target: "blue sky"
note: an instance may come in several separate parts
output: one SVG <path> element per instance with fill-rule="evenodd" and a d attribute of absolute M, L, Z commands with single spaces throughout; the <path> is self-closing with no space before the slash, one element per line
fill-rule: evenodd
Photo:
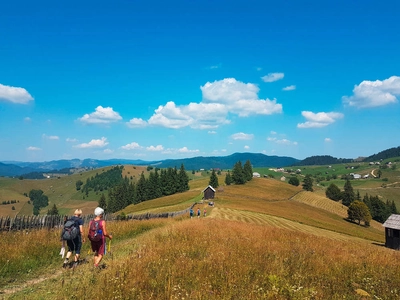
<path fill-rule="evenodd" d="M 370 155 L 400 145 L 400 44 L 399 1 L 119 1 L 26 1 L 14 0 L 1 3 L 0 19 L 0 161 L 47 161 L 59 159 L 88 158 L 104 159 L 115 158 L 154 160 L 200 156 L 223 156 L 238 152 L 249 152 L 291 157 L 302 159 L 314 155 L 330 155 L 340 158 L 353 158 Z"/>

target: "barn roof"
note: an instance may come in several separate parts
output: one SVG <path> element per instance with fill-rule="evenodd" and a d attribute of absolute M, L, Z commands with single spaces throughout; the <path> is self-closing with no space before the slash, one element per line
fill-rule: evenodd
<path fill-rule="evenodd" d="M 204 189 L 203 192 L 209 188 L 213 191 L 215 192 L 215 189 L 210 185 Z"/>
<path fill-rule="evenodd" d="M 400 230 L 400 215 L 396 214 L 392 214 L 385 222 L 383 225 L 383 226 L 387 228 L 396 229 Z"/>

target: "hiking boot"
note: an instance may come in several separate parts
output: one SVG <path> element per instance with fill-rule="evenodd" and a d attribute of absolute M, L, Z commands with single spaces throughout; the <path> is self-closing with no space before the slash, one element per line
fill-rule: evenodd
<path fill-rule="evenodd" d="M 66 268 L 68 266 L 69 262 L 70 261 L 66 258 L 63 263 L 63 266 L 61 267 Z"/>
<path fill-rule="evenodd" d="M 78 266 L 79 262 L 77 261 L 75 261 L 72 266 L 73 270 L 74 269 Z"/>

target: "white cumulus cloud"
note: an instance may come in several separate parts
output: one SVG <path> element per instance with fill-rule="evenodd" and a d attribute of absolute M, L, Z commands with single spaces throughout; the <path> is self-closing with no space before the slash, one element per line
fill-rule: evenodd
<path fill-rule="evenodd" d="M 43 149 L 37 147 L 31 146 L 30 146 L 26 149 L 29 151 L 39 151 Z"/>
<path fill-rule="evenodd" d="M 133 142 L 131 143 L 121 147 L 121 149 L 128 150 L 132 150 L 144 148 L 141 146 L 136 142 Z"/>
<path fill-rule="evenodd" d="M 267 141 L 275 143 L 281 145 L 297 145 L 299 144 L 295 141 L 291 141 L 285 138 L 279 139 L 275 137 L 269 137 L 268 136 Z"/>
<path fill-rule="evenodd" d="M 77 148 L 100 148 L 104 147 L 110 143 L 107 142 L 107 138 L 103 137 L 100 139 L 93 139 L 88 143 L 84 143 L 74 146 Z"/>
<path fill-rule="evenodd" d="M 296 89 L 296 85 L 289 85 L 291 86 L 287 86 L 282 89 L 284 91 L 291 91 Z"/>
<path fill-rule="evenodd" d="M 236 133 L 232 135 L 231 134 L 231 138 L 235 140 L 251 140 L 255 137 L 254 136 L 253 134 L 246 134 L 242 132 L 238 132 L 240 133 Z"/>
<path fill-rule="evenodd" d="M 81 122 L 89 124 L 110 124 L 108 123 L 116 122 L 122 119 L 122 118 L 117 111 L 116 113 L 111 107 L 106 107 L 98 106 L 93 113 L 89 114 L 86 114 L 78 120 L 82 121 Z"/>
<path fill-rule="evenodd" d="M 19 87 L 8 86 L 6 85 L 0 84 L 0 100 L 3 100 L 18 104 L 26 104 L 30 102 L 28 101 L 33 101 L 34 99 L 27 91 L 26 89 Z"/>
<path fill-rule="evenodd" d="M 241 116 L 246 116 L 258 114 L 267 115 L 282 112 L 282 105 L 277 103 L 276 99 L 271 100 L 269 99 L 259 99 L 258 96 L 259 89 L 257 85 L 250 83 L 244 83 L 232 78 L 226 78 L 219 81 L 214 81 L 213 83 L 207 82 L 204 86 L 200 87 L 203 94 L 203 101 L 207 103 L 213 102 L 214 103 L 219 103 L 226 107 L 226 111 Z"/>
<path fill-rule="evenodd" d="M 331 138 L 325 138 L 324 141 L 327 142 L 331 142 L 332 141 Z"/>
<path fill-rule="evenodd" d="M 148 125 L 147 122 L 140 118 L 133 118 L 128 122 L 126 123 L 128 127 L 132 128 L 136 128 L 145 127 Z"/>
<path fill-rule="evenodd" d="M 305 117 L 307 121 L 303 123 L 300 123 L 296 126 L 299 128 L 318 128 L 327 126 L 335 122 L 339 119 L 343 118 L 345 116 L 341 113 L 333 112 L 322 112 L 314 113 L 310 111 L 303 111 L 302 113 L 303 117 Z"/>
<path fill-rule="evenodd" d="M 183 147 L 179 149 L 178 150 L 179 153 L 196 153 L 200 151 L 196 149 L 197 150 L 192 150 L 188 149 L 185 145 L 185 147 Z"/>
<path fill-rule="evenodd" d="M 230 114 L 235 114 L 241 117 L 247 117 L 251 115 L 269 115 L 277 113 L 282 113 L 282 105 L 278 103 L 276 99 L 259 99 L 258 96 L 259 89 L 257 85 L 250 83 L 244 83 L 232 78 L 225 78 L 225 79 L 207 83 L 200 87 L 203 97 L 200 103 L 192 102 L 186 105 L 177 105 L 172 101 L 167 102 L 165 105 L 161 105 L 155 110 L 153 115 L 147 121 L 136 118 L 131 119 L 127 126 L 134 127 L 145 126 L 146 124 L 152 126 L 160 126 L 175 129 L 186 127 L 209 130 L 215 129 L 222 125 L 229 124 L 231 120 L 227 119 Z"/>
<path fill-rule="evenodd" d="M 42 134 L 42 138 L 44 139 L 53 140 L 59 140 L 59 137 L 57 136 L 49 136 L 45 134 Z"/>
<path fill-rule="evenodd" d="M 66 142 L 75 143 L 73 142 L 77 142 L 79 141 L 75 138 L 68 138 L 67 137 Z"/>
<path fill-rule="evenodd" d="M 376 107 L 396 103 L 398 102 L 398 96 L 400 96 L 400 77 L 396 76 L 391 76 L 391 77 L 382 81 L 381 80 L 371 81 L 366 80 L 361 82 L 359 85 L 355 85 L 353 91 L 353 96 L 343 96 L 342 99 L 343 103 L 352 106 L 360 108 Z"/>
<path fill-rule="evenodd" d="M 260 78 L 265 82 L 274 82 L 280 80 L 284 78 L 284 73 L 269 73 L 269 74 L 262 77 Z"/>
<path fill-rule="evenodd" d="M 247 145 L 245 145 L 244 148 L 245 150 L 249 150 L 251 148 Z"/>
<path fill-rule="evenodd" d="M 165 148 L 161 145 L 154 146 L 152 145 L 148 147 L 147 146 L 146 150 L 151 151 L 163 151 L 164 149 Z"/>

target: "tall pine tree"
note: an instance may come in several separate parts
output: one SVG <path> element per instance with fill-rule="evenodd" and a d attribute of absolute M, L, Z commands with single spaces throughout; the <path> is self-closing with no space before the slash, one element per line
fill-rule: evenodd
<path fill-rule="evenodd" d="M 209 185 L 213 187 L 214 189 L 218 187 L 218 185 L 219 187 L 218 178 L 214 169 L 213 169 L 211 174 L 210 176 Z"/>
<path fill-rule="evenodd" d="M 179 183 L 177 192 L 183 192 L 189 190 L 189 177 L 186 172 L 183 164 L 182 163 L 178 174 L 178 181 Z"/>
<path fill-rule="evenodd" d="M 243 168 L 244 174 L 246 181 L 248 181 L 252 180 L 253 176 L 253 172 L 252 167 L 250 160 L 247 160 L 244 165 Z"/>
<path fill-rule="evenodd" d="M 348 206 L 355 200 L 355 194 L 352 186 L 350 180 L 346 179 L 345 185 L 344 186 L 344 190 L 342 194 L 342 204 Z"/>
<path fill-rule="evenodd" d="M 232 178 L 230 173 L 229 170 L 226 174 L 225 179 L 225 184 L 228 185 L 232 184 Z"/>
<path fill-rule="evenodd" d="M 243 169 L 241 161 L 238 161 L 234 166 L 233 170 L 232 171 L 232 179 L 235 184 L 244 184 L 246 181 L 245 175 Z"/>

